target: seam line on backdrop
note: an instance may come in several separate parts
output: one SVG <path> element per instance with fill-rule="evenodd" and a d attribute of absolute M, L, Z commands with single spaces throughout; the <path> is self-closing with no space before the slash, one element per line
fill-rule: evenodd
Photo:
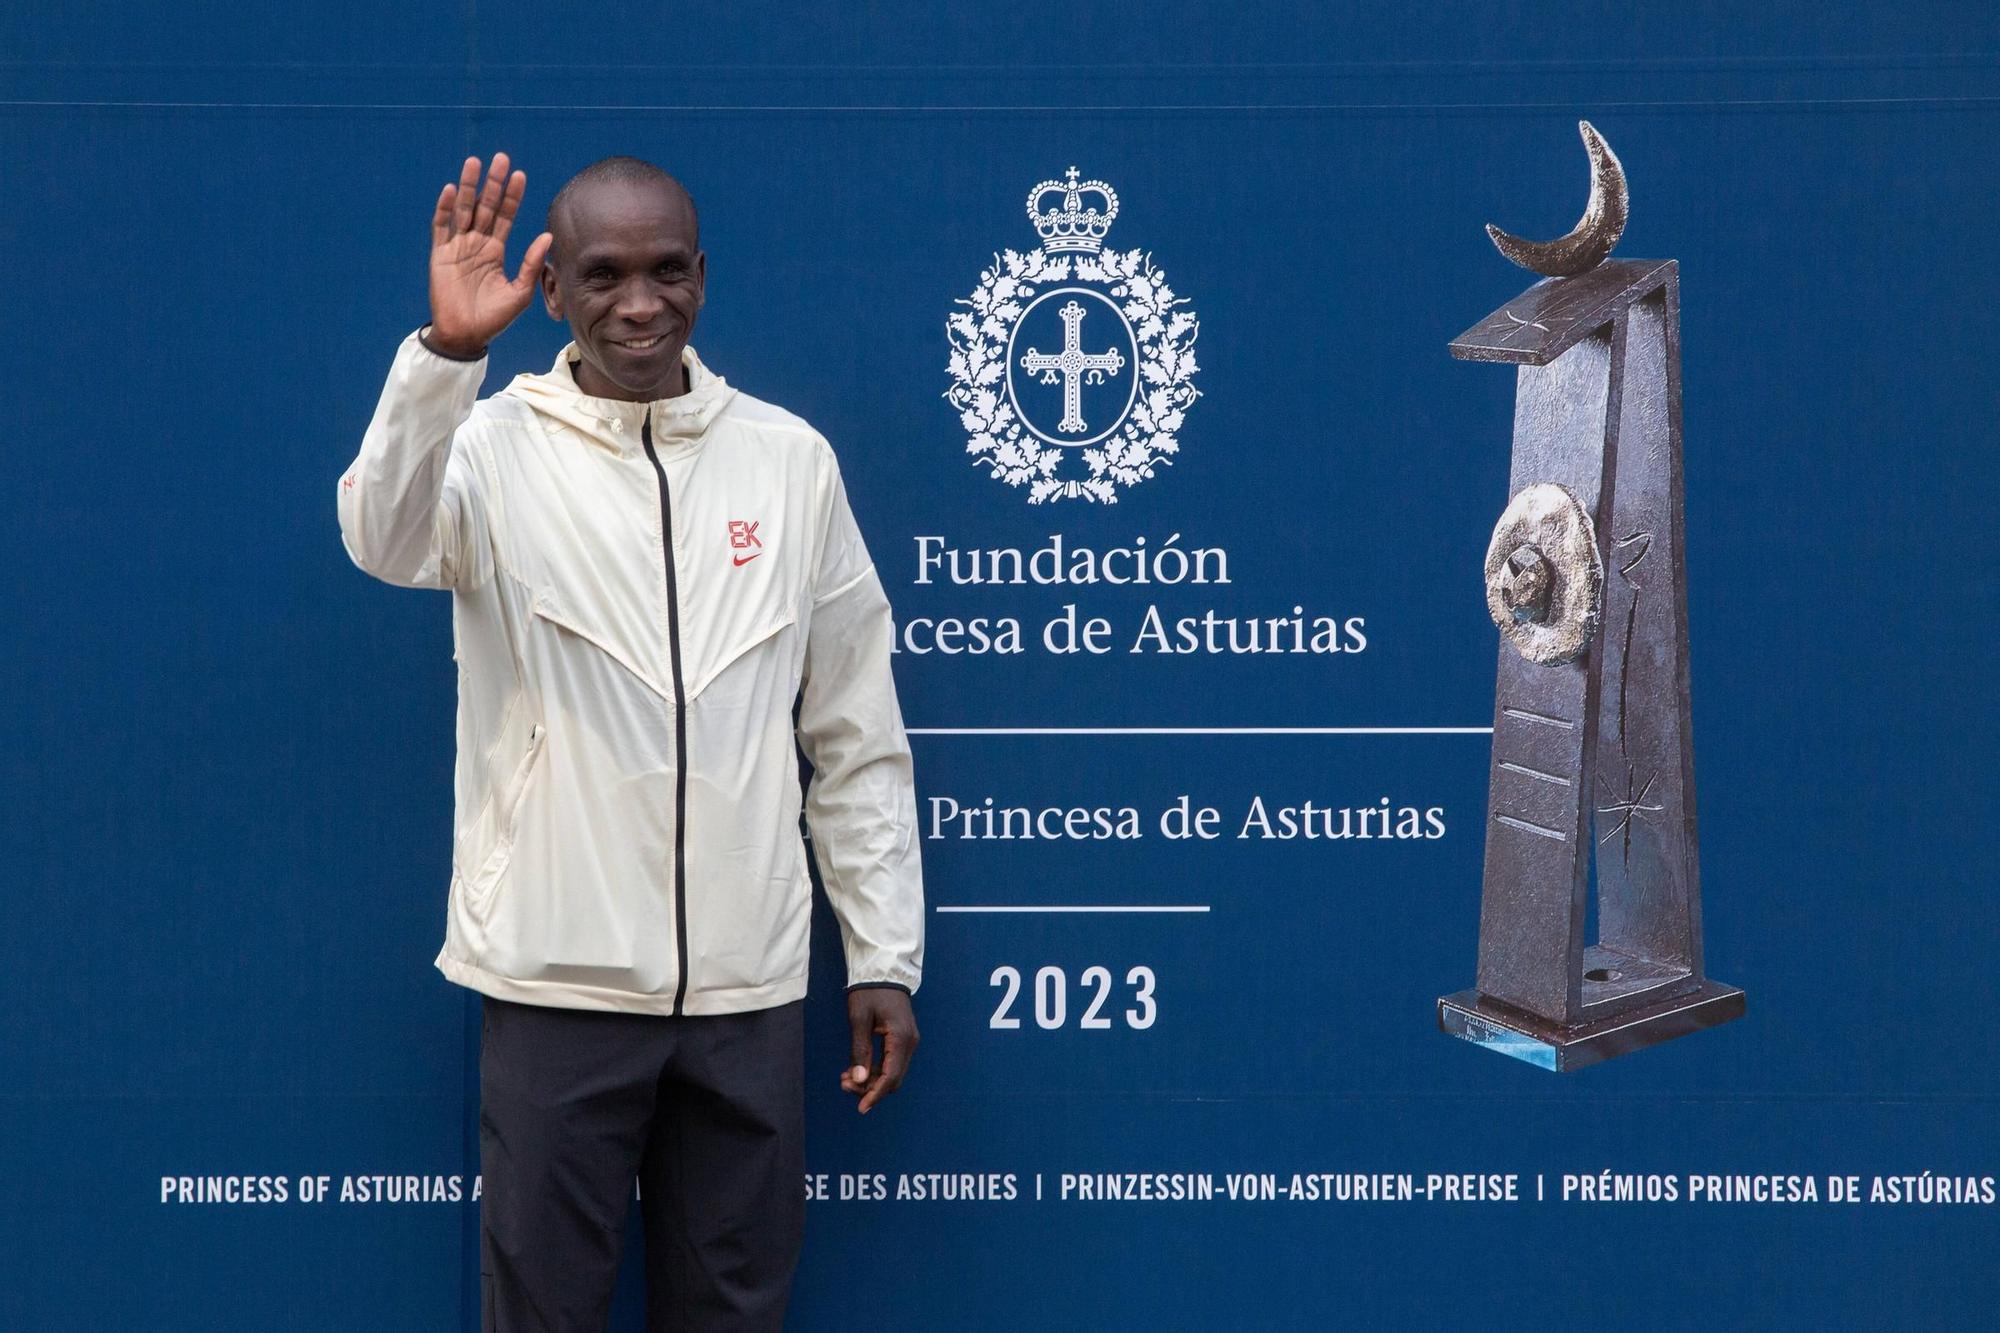
<path fill-rule="evenodd" d="M 0 99 L 1 109 L 79 109 L 429 112 L 463 114 L 554 112 L 631 113 L 918 114 L 1015 113 L 1035 114 L 1152 113 L 1292 113 L 1309 112 L 1397 113 L 1566 113 L 1574 110 L 1574 103 L 1474 103 L 1070 104 L 923 104 L 486 104 L 222 102 Z M 1639 102 L 1591 101 L 1601 111 L 1717 110 L 1912 109 L 1982 108 L 2000 106 L 2000 97 L 1912 97 L 1888 98 L 1656 100 Z"/>
<path fill-rule="evenodd" d="M 1403 75 L 1420 70 L 1481 75 L 1498 70 L 1569 73 L 1849 70 L 1984 67 L 1997 63 L 1992 53 L 1904 52 L 1893 54 L 1788 58 L 1775 55 L 1585 59 L 1434 59 L 1337 61 L 1058 62 L 992 63 L 966 62 L 936 64 L 739 62 L 704 64 L 705 71 L 735 74 L 765 72 L 774 74 L 983 72 L 1000 73 L 1065 71 L 1084 75 L 1136 71 L 1196 72 L 1210 70 L 1251 74 L 1281 71 L 1324 71 L 1344 74 L 1378 72 Z M 0 70 L 27 68 L 140 71 L 335 70 L 370 75 L 405 73 L 426 76 L 455 73 L 457 65 L 299 60 L 191 62 L 189 61 L 0 61 Z M 486 73 L 572 73 L 587 75 L 673 72 L 681 66 L 642 63 L 609 65 L 571 62 L 485 62 L 480 67 Z"/>

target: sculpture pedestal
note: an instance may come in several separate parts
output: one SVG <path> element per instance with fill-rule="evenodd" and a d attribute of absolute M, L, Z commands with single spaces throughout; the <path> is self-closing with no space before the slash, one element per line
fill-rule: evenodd
<path fill-rule="evenodd" d="M 1743 990 L 1709 980 L 1675 997 L 1565 1027 L 1502 1004 L 1482 999 L 1476 990 L 1462 991 L 1438 1000 L 1438 1021 L 1441 1031 L 1554 1072 L 1566 1072 L 1742 1017 L 1746 1007 Z"/>

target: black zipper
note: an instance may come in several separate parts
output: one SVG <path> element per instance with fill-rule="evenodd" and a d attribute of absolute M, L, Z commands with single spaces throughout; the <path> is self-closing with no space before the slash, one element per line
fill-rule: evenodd
<path fill-rule="evenodd" d="M 650 405 L 642 422 L 641 436 L 644 449 L 658 477 L 667 593 L 671 678 L 675 716 L 675 815 L 673 876 L 678 979 L 672 1010 L 673 1015 L 681 1016 L 687 988 L 689 962 L 685 886 L 686 728 L 673 529 L 669 482 L 652 441 Z"/>

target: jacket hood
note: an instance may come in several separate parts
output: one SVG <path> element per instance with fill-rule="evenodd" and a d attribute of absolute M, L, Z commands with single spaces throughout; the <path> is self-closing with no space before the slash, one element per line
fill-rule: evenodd
<path fill-rule="evenodd" d="M 682 361 L 690 388 L 682 395 L 643 403 L 594 396 L 579 390 L 571 366 L 581 357 L 573 340 L 562 349 L 548 373 L 516 375 L 500 394 L 518 399 L 543 416 L 572 428 L 594 442 L 624 454 L 641 448 L 638 425 L 650 412 L 655 448 L 696 446 L 737 392 L 702 362 L 692 345 L 683 348 Z"/>

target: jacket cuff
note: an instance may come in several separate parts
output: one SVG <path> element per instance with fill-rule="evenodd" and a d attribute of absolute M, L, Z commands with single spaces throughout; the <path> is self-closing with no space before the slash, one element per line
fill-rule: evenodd
<path fill-rule="evenodd" d="M 423 348 L 432 354 L 446 360 L 463 363 L 475 363 L 486 359 L 486 350 L 482 349 L 479 355 L 474 357 L 457 356 L 443 351 L 434 346 L 426 336 L 431 329 L 431 325 L 427 323 L 417 330 L 416 337 Z"/>
<path fill-rule="evenodd" d="M 849 984 L 845 989 L 849 994 L 857 990 L 871 988 L 887 988 L 899 990 L 907 996 L 911 996 L 914 992 L 910 986 L 895 982 L 887 981 L 866 981 Z"/>

